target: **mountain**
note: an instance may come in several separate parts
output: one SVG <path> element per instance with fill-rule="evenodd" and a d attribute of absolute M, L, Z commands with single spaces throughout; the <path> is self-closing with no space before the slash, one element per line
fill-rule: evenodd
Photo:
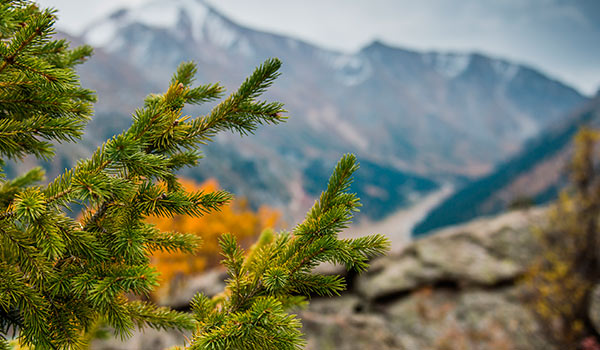
<path fill-rule="evenodd" d="M 538 137 L 526 144 L 522 152 L 499 166 L 490 174 L 471 183 L 455 193 L 431 211 L 425 219 L 414 228 L 413 234 L 420 235 L 432 230 L 445 226 L 464 222 L 478 216 L 496 214 L 520 202 L 530 202 L 540 204 L 556 198 L 558 191 L 566 185 L 568 178 L 567 171 L 573 148 L 572 138 L 581 126 L 600 127 L 600 93 L 595 98 L 569 114 L 566 119 L 545 131 Z"/>
<path fill-rule="evenodd" d="M 235 88 L 256 66 L 269 57 L 279 57 L 283 62 L 282 75 L 268 92 L 266 97 L 284 102 L 291 118 L 282 126 L 261 128 L 256 135 L 242 139 L 225 134 L 206 150 L 207 157 L 202 166 L 183 174 L 200 179 L 210 175 L 217 176 L 225 187 L 259 202 L 296 207 L 300 213 L 310 204 L 313 192 L 306 189 L 322 176 L 322 169 L 330 170 L 342 153 L 353 152 L 372 169 L 385 169 L 386 177 L 396 179 L 380 185 L 380 172 L 372 171 L 357 182 L 365 184 L 359 192 L 369 216 L 381 217 L 398 207 L 410 203 L 436 187 L 436 182 L 486 174 L 495 165 L 521 149 L 523 142 L 551 124 L 558 122 L 564 113 L 585 100 L 577 91 L 530 68 L 479 54 L 418 52 L 392 47 L 377 41 L 354 53 L 343 53 L 321 48 L 296 39 L 254 30 L 235 23 L 200 0 L 150 1 L 139 7 L 120 10 L 88 27 L 80 39 L 97 48 L 101 56 L 81 66 L 80 71 L 84 85 L 97 90 L 99 96 L 95 124 L 104 133 L 117 132 L 129 123 L 127 117 L 147 93 L 162 91 L 180 61 L 195 60 L 198 64 L 198 82 L 221 81 L 227 88 Z M 193 115 L 208 112 L 206 108 L 186 110 Z M 369 209 L 369 203 L 377 203 L 377 212 Z"/>

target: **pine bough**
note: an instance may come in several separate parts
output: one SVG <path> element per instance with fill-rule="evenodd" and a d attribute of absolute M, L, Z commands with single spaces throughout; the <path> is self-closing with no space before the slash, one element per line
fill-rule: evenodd
<path fill-rule="evenodd" d="M 191 349 L 300 349 L 303 344 L 299 318 L 288 312 L 290 308 L 304 303 L 308 295 L 337 295 L 345 288 L 343 277 L 314 274 L 312 269 L 326 261 L 359 271 L 365 270 L 369 259 L 386 251 L 390 243 L 381 235 L 343 240 L 336 236 L 350 221 L 359 204 L 358 197 L 348 192 L 352 174 L 358 167 L 354 155 L 345 155 L 337 165 L 327 187 L 302 222 L 290 232 L 265 232 L 249 252 L 243 252 L 232 235 L 223 235 L 219 243 L 229 275 L 226 290 L 214 299 L 199 294 L 191 301 L 193 313 L 178 312 L 146 302 L 130 300 L 127 295 L 148 295 L 158 284 L 158 274 L 149 265 L 149 255 L 156 250 L 193 252 L 200 243 L 196 235 L 160 231 L 143 220 L 146 216 L 206 215 L 231 200 L 231 194 L 222 192 L 185 192 L 174 174 L 178 169 L 196 165 L 201 157 L 198 147 L 212 140 L 219 131 L 230 131 L 244 135 L 252 133 L 262 124 L 278 124 L 285 119 L 282 103 L 257 100 L 278 75 L 280 60 L 270 59 L 257 68 L 236 91 L 223 100 L 207 115 L 193 119 L 181 114 L 184 106 L 223 98 L 224 88 L 217 84 L 193 86 L 196 67 L 192 62 L 180 64 L 165 93 L 148 96 L 142 109 L 134 111 L 132 127 L 99 146 L 89 159 L 83 160 L 46 185 L 39 185 L 45 173 L 38 167 L 13 180 L 0 177 L 0 349 L 10 348 L 7 337 L 17 333 L 19 343 L 41 349 L 77 349 L 85 346 L 91 330 L 100 319 L 112 327 L 118 336 L 127 337 L 135 327 L 192 329 Z M 84 61 L 93 51 L 87 46 L 69 49 L 67 41 L 52 39 L 55 14 L 50 10 L 41 10 L 30 1 L 2 0 L 0 4 L 0 152 L 6 159 L 22 159 L 26 154 L 49 160 L 53 154 L 53 142 L 77 141 L 91 115 L 91 105 L 95 100 L 93 92 L 81 87 L 74 66 Z M 76 204 L 83 208 L 83 220 L 75 220 L 65 213 Z"/>

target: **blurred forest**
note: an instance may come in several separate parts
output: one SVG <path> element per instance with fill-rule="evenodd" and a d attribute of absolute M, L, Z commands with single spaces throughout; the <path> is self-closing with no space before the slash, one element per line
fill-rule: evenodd
<path fill-rule="evenodd" d="M 161 295 L 184 284 L 188 277 L 199 274 L 208 269 L 217 267 L 222 258 L 218 240 L 223 233 L 230 233 L 234 235 L 242 247 L 247 247 L 254 243 L 262 231 L 266 229 L 281 228 L 284 224 L 281 219 L 281 212 L 266 205 L 261 206 L 256 210 L 252 210 L 246 198 L 240 197 L 235 199 L 229 204 L 222 206 L 220 210 L 209 215 L 194 217 L 183 215 L 178 215 L 171 218 L 154 216 L 149 217 L 147 221 L 155 225 L 163 232 L 171 231 L 194 234 L 202 237 L 202 244 L 195 254 L 179 252 L 156 251 L 150 260 L 160 273 L 162 280 L 160 288 L 154 294 Z M 220 189 L 218 181 L 214 179 L 210 179 L 200 184 L 188 179 L 180 179 L 181 183 L 187 192 L 200 190 L 209 193 Z"/>

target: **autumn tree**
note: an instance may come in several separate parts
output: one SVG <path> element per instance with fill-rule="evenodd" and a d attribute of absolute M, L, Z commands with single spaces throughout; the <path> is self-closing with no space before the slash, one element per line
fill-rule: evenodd
<path fill-rule="evenodd" d="M 181 114 L 184 106 L 223 98 L 224 88 L 218 84 L 194 85 L 195 64 L 181 63 L 165 93 L 150 95 L 134 113 L 131 127 L 103 143 L 88 159 L 84 159 L 45 185 L 40 185 L 44 173 L 38 167 L 15 179 L 0 182 L 0 348 L 7 349 L 9 332 L 15 330 L 20 343 L 40 349 L 75 349 L 84 345 L 86 332 L 100 317 L 122 337 L 128 336 L 134 327 L 194 329 L 192 349 L 299 349 L 302 344 L 299 320 L 286 311 L 288 306 L 300 303 L 305 295 L 312 293 L 327 295 L 339 293 L 344 287 L 343 277 L 314 275 L 312 269 L 322 262 L 338 263 L 360 271 L 366 269 L 368 258 L 382 253 L 388 246 L 387 239 L 378 235 L 349 240 L 339 240 L 336 234 L 350 222 L 359 200 L 348 191 L 352 174 L 358 167 L 353 155 L 344 156 L 335 169 L 327 187 L 301 224 L 292 230 L 262 238 L 251 254 L 245 255 L 232 235 L 222 236 L 220 245 L 230 277 L 226 291 L 218 301 L 199 295 L 192 301 L 194 314 L 181 313 L 146 302 L 129 300 L 126 295 L 146 295 L 158 286 L 158 273 L 148 264 L 154 251 L 194 251 L 198 246 L 197 235 L 162 231 L 145 221 L 148 216 L 205 215 L 231 200 L 227 192 L 186 191 L 174 175 L 178 169 L 196 165 L 201 157 L 198 148 L 224 130 L 249 135 L 261 124 L 277 124 L 284 120 L 282 103 L 257 100 L 277 76 L 281 63 L 276 59 L 269 59 L 256 69 L 237 90 L 223 100 L 206 115 L 194 118 Z M 0 5 L 0 154 L 6 159 L 20 159 L 27 155 L 48 159 L 53 156 L 53 143 L 78 140 L 91 114 L 92 92 L 81 87 L 74 66 L 84 61 L 92 53 L 88 46 L 70 49 L 66 41 L 52 38 L 55 13 L 26 0 L 1 0 Z M 66 213 L 73 207 L 83 208 L 81 223 Z"/>
<path fill-rule="evenodd" d="M 533 311 L 541 318 L 550 338 L 565 348 L 575 348 L 586 332 L 588 298 L 593 285 L 600 277 L 599 255 L 599 232 L 598 219 L 600 215 L 600 157 L 598 157 L 598 143 L 600 139 L 600 131 L 583 127 L 575 136 L 573 154 L 570 167 L 571 185 L 561 193 L 557 201 L 549 210 L 548 223 L 535 227 L 534 233 L 537 237 L 540 248 L 540 255 L 528 269 L 523 277 L 527 291 L 526 296 Z"/>
<path fill-rule="evenodd" d="M 157 251 L 152 254 L 151 261 L 160 274 L 162 282 L 158 291 L 160 295 L 178 288 L 181 283 L 186 283 L 184 278 L 218 266 L 221 259 L 220 249 L 218 239 L 222 233 L 232 233 L 242 245 L 248 247 L 255 241 L 263 230 L 276 228 L 280 223 L 281 212 L 265 205 L 261 206 L 255 211 L 251 209 L 246 199 L 242 197 L 237 197 L 229 203 L 220 207 L 220 210 L 209 215 L 198 217 L 179 215 L 172 217 L 150 217 L 146 220 L 162 231 L 184 232 L 194 234 L 202 238 L 202 246 L 194 253 Z M 197 191 L 214 192 L 220 189 L 218 182 L 214 179 L 210 179 L 199 185 L 189 179 L 180 179 L 180 183 L 188 191 Z"/>

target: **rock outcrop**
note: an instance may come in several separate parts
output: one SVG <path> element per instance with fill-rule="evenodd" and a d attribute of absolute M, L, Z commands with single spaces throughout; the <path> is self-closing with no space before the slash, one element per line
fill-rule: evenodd
<path fill-rule="evenodd" d="M 514 212 L 490 219 L 480 219 L 464 225 L 450 228 L 414 242 L 398 254 L 384 257 L 373 262 L 368 272 L 355 278 L 350 291 L 333 302 L 313 300 L 307 311 L 300 312 L 308 339 L 308 349 L 553 349 L 552 344 L 543 333 L 541 324 L 523 304 L 519 278 L 536 253 L 537 245 L 530 226 L 543 223 L 544 209 L 526 211 Z"/>
<path fill-rule="evenodd" d="M 534 253 L 535 241 L 530 231 L 530 225 L 534 219 L 540 216 L 539 210 L 528 212 L 512 212 L 493 219 L 481 219 L 462 226 L 446 229 L 430 236 L 416 241 L 404 249 L 401 253 L 384 257 L 373 262 L 369 271 L 357 278 L 355 292 L 368 300 L 372 300 L 410 291 L 421 286 L 430 286 L 438 284 L 450 284 L 460 287 L 488 287 L 513 280 L 521 274 Z"/>
<path fill-rule="evenodd" d="M 201 293 L 209 297 L 212 297 L 220 293 L 225 289 L 226 285 L 225 281 L 227 277 L 226 272 L 221 270 L 211 270 L 201 275 L 193 277 L 171 289 L 168 294 L 162 297 L 158 300 L 158 304 L 162 306 L 169 306 L 178 309 L 185 309 L 189 307 L 190 300 L 197 294 Z"/>
<path fill-rule="evenodd" d="M 350 289 L 338 298 L 313 298 L 308 308 L 297 312 L 302 319 L 308 350 L 399 349 L 411 350 L 420 349 L 555 349 L 543 330 L 542 325 L 524 303 L 520 277 L 537 252 L 537 244 L 531 229 L 532 225 L 543 224 L 545 209 L 532 209 L 527 211 L 515 211 L 490 219 L 480 219 L 464 225 L 450 228 L 414 242 L 398 253 L 375 260 L 367 272 L 358 276 L 348 275 Z M 178 338 L 170 333 L 159 340 L 153 340 L 154 332 L 133 337 L 130 347 L 97 345 L 94 349 L 133 349 L 144 343 L 144 349 L 150 349 L 149 344 L 161 344 L 158 348 L 184 342 L 183 334 Z M 218 272 L 197 279 L 169 302 L 180 306 L 182 300 L 190 300 L 190 294 L 197 290 L 211 291 L 212 285 L 220 284 Z"/>
<path fill-rule="evenodd" d="M 596 332 L 600 333 L 600 284 L 597 284 L 593 289 L 591 293 L 589 307 L 588 312 L 588 316 Z"/>

